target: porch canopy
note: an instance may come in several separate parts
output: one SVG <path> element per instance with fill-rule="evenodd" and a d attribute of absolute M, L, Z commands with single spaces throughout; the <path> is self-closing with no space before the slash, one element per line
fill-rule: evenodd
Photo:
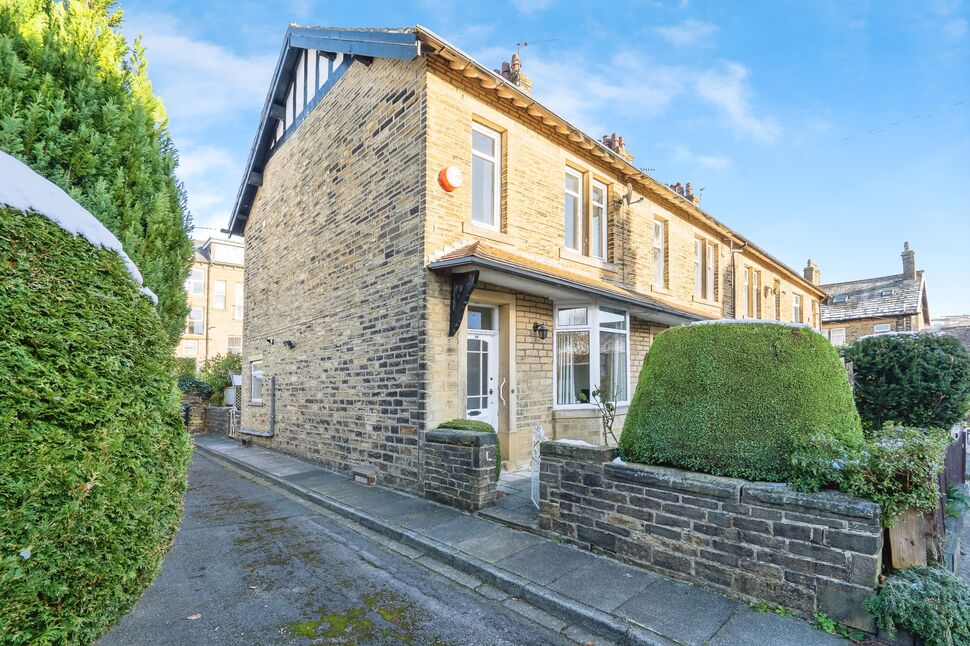
<path fill-rule="evenodd" d="M 596 299 L 613 303 L 627 309 L 631 315 L 664 325 L 678 325 L 709 318 L 702 315 L 674 308 L 648 295 L 589 276 L 573 272 L 475 241 L 442 255 L 428 264 L 428 268 L 439 273 L 452 274 L 452 321 L 460 322 L 475 282 L 481 282 L 554 300 Z"/>

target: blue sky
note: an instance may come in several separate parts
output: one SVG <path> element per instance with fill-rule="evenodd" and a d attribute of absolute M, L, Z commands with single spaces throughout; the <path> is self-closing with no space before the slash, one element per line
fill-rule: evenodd
<path fill-rule="evenodd" d="M 143 35 L 155 90 L 166 104 L 196 225 L 217 229 L 225 227 L 287 24 L 346 26 L 426 26 L 491 67 L 498 67 L 523 40 L 534 44 L 522 49 L 523 69 L 534 79 L 534 96 L 590 134 L 620 133 L 639 166 L 663 182 L 690 181 L 703 191 L 703 208 L 798 270 L 810 256 L 820 265 L 824 283 L 900 272 L 902 243 L 908 240 L 916 250 L 918 266 L 926 270 L 932 316 L 970 313 L 970 11 L 960 0 L 917 2 L 698 2 L 571 3 L 546 0 L 475 3 L 282 0 L 278 2 L 155 0 L 123 2 L 128 36 Z"/>

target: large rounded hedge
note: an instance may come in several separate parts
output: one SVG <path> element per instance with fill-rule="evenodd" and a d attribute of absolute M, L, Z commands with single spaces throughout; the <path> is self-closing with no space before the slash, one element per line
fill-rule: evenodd
<path fill-rule="evenodd" d="M 956 337 L 934 333 L 905 333 L 862 337 L 845 349 L 845 358 L 852 363 L 855 380 L 855 400 L 866 429 L 881 429 L 886 422 L 896 422 L 908 426 L 949 428 L 962 420 L 970 403 L 970 355 Z"/>
<path fill-rule="evenodd" d="M 718 323 L 669 328 L 656 337 L 645 360 L 619 443 L 620 455 L 628 461 L 669 465 L 712 474 L 767 481 L 787 481 L 795 478 L 790 457 L 816 444 L 830 446 L 834 442 L 856 445 L 862 442 L 862 430 L 847 377 L 835 348 L 822 336 L 809 328 L 766 323 Z"/>
<path fill-rule="evenodd" d="M 42 215 L 0 207 L 0 476 L 0 641 L 6 644 L 85 644 L 93 642 L 133 604 L 156 575 L 180 521 L 189 444 L 180 416 L 170 345 L 152 302 L 142 293 L 117 254 L 68 233 Z"/>

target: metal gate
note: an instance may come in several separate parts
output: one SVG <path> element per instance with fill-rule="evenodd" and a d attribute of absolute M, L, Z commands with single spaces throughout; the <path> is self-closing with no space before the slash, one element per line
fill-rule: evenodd
<path fill-rule="evenodd" d="M 541 458 L 540 453 L 540 446 L 546 439 L 541 425 L 537 425 L 533 432 L 533 436 L 531 464 L 531 500 L 538 509 L 539 505 L 540 462 Z"/>

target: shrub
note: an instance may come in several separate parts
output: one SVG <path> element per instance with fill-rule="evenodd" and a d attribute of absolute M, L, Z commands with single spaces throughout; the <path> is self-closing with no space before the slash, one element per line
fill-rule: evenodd
<path fill-rule="evenodd" d="M 915 333 L 869 336 L 858 340 L 845 349 L 845 360 L 851 362 L 855 376 L 855 398 L 865 429 L 881 429 L 886 422 L 896 422 L 907 426 L 950 428 L 965 416 L 970 399 L 970 355 L 956 337 L 931 333 Z"/>
<path fill-rule="evenodd" d="M 150 300 L 142 296 L 117 255 L 71 235 L 42 216 L 0 207 L 0 400 L 0 626 L 4 644 L 90 644 L 130 608 L 157 573 L 180 519 L 190 445 L 181 421 L 170 346 L 163 325 Z"/>
<path fill-rule="evenodd" d="M 196 377 L 183 376 L 178 378 L 177 383 L 179 389 L 184 393 L 195 393 L 207 396 L 211 395 L 213 391 L 210 385 L 205 381 Z"/>
<path fill-rule="evenodd" d="M 207 384 L 210 392 L 215 394 L 221 403 L 224 389 L 232 385 L 229 376 L 230 372 L 235 373 L 241 373 L 241 355 L 234 353 L 227 353 L 226 355 L 218 354 L 213 358 L 205 360 L 199 375 L 201 380 Z"/>
<path fill-rule="evenodd" d="M 819 438 L 840 445 L 855 445 L 863 439 L 848 380 L 835 349 L 823 336 L 808 328 L 765 323 L 686 325 L 665 330 L 655 338 L 644 364 L 625 422 L 619 445 L 623 460 L 663 464 L 720 475 L 781 482 L 797 477 L 791 458 L 798 451 L 811 451 L 810 442 Z"/>
<path fill-rule="evenodd" d="M 938 567 L 912 567 L 886 578 L 875 595 L 867 600 L 866 607 L 873 615 L 878 625 L 894 634 L 897 627 L 905 630 L 924 639 L 927 646 L 954 646 L 970 644 L 970 587 L 952 574 Z"/>
<path fill-rule="evenodd" d="M 943 469 L 946 450 L 951 440 L 949 432 L 938 429 L 918 429 L 892 425 L 888 425 L 867 443 L 866 447 L 856 459 L 849 460 L 844 468 L 841 488 L 848 493 L 871 500 L 881 505 L 883 525 L 889 527 L 900 513 L 910 508 L 928 511 L 935 509 L 939 502 L 938 476 Z"/>
<path fill-rule="evenodd" d="M 450 429 L 471 431 L 489 433 L 495 433 L 494 429 L 490 424 L 478 420 L 458 419 L 454 419 L 441 424 L 436 428 L 443 429 Z M 500 443 L 496 433 L 496 478 L 500 478 L 502 467 L 502 453 Z"/>
<path fill-rule="evenodd" d="M 175 374 L 178 379 L 186 378 L 191 379 L 197 379 L 197 367 L 195 359 L 187 357 L 174 358 L 175 364 Z"/>

